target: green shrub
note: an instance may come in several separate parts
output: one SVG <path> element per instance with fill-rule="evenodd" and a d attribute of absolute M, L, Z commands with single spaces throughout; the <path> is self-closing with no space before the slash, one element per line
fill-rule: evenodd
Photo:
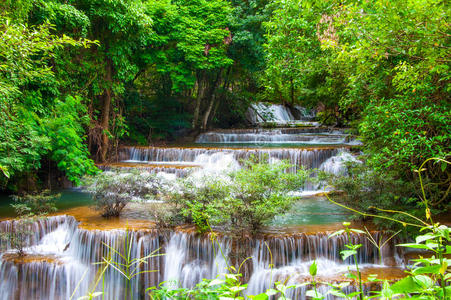
<path fill-rule="evenodd" d="M 148 172 L 140 172 L 122 173 L 118 171 L 105 171 L 93 177 L 87 178 L 85 182 L 87 186 L 87 191 L 91 193 L 94 201 L 104 217 L 115 217 L 119 216 L 124 207 L 131 201 L 135 200 L 139 200 L 153 196 L 157 196 L 162 185 L 161 179 L 154 175 Z"/>
<path fill-rule="evenodd" d="M 359 211 L 370 213 L 380 212 L 376 208 L 381 209 L 406 211 L 417 216 L 422 213 L 421 205 L 418 201 L 414 182 L 407 182 L 392 172 L 381 173 L 363 163 L 347 162 L 348 176 L 338 176 L 330 175 L 328 178 L 329 184 L 333 186 L 339 193 L 343 193 L 339 199 L 339 201 Z M 373 222 L 387 229 L 393 229 L 393 222 L 382 221 L 376 218 Z M 401 214 L 396 214 L 395 218 L 402 220 L 406 217 Z M 366 218 L 360 215 L 357 215 L 358 218 Z"/>
<path fill-rule="evenodd" d="M 20 217 L 28 215 L 35 215 L 42 216 L 56 211 L 55 203 L 56 199 L 60 198 L 61 194 L 51 194 L 50 190 L 45 190 L 39 193 L 30 194 L 26 194 L 22 196 L 14 196 L 15 203 L 12 205 L 15 210 L 17 215 Z"/>
<path fill-rule="evenodd" d="M 189 177 L 182 181 L 180 191 L 173 193 L 170 201 L 181 208 L 181 212 L 187 221 L 193 222 L 201 232 L 208 230 L 210 225 L 214 226 L 227 225 L 231 232 L 241 236 L 247 233 L 255 233 L 268 221 L 278 214 L 286 210 L 295 198 L 290 192 L 303 186 L 310 173 L 302 169 L 296 174 L 285 172 L 292 166 L 285 162 L 268 163 L 266 159 L 258 162 L 255 158 L 244 162 L 244 166 L 239 170 L 231 172 L 225 177 L 204 177 L 200 180 Z"/>
<path fill-rule="evenodd" d="M 0 232 L 0 240 L 2 240 L 9 244 L 10 249 L 14 249 L 17 250 L 19 256 L 25 255 L 24 249 L 28 244 L 29 239 L 36 233 L 33 230 L 33 224 L 40 218 L 57 210 L 55 206 L 55 200 L 60 197 L 60 194 L 50 194 L 50 191 L 46 190 L 42 192 L 34 194 L 28 194 L 21 196 L 14 196 L 15 203 L 11 204 L 18 218 L 14 220 L 14 224 L 9 232 Z"/>

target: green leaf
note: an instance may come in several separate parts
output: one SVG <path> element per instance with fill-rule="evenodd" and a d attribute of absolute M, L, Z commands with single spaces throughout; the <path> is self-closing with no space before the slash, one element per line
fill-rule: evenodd
<path fill-rule="evenodd" d="M 409 243 L 405 243 L 407 244 L 399 244 L 396 246 L 407 247 L 407 248 L 420 249 L 431 250 L 428 246 L 421 244 Z"/>
<path fill-rule="evenodd" d="M 345 231 L 346 230 L 339 230 L 329 235 L 328 238 L 329 238 L 339 235 L 343 234 Z"/>
<path fill-rule="evenodd" d="M 342 255 L 342 259 L 345 260 L 349 257 L 352 256 L 357 253 L 355 250 L 343 250 L 339 253 Z"/>
<path fill-rule="evenodd" d="M 327 293 L 335 296 L 338 297 L 346 298 L 346 296 L 342 291 L 334 289 L 332 289 L 327 292 Z"/>
<path fill-rule="evenodd" d="M 279 293 L 280 292 L 274 289 L 269 289 L 264 293 L 268 296 L 272 296 L 275 295 Z"/>
<path fill-rule="evenodd" d="M 253 296 L 252 295 L 248 296 L 250 299 L 257 300 L 265 300 L 269 299 L 268 295 L 263 293 L 264 294 L 260 294 Z"/>
<path fill-rule="evenodd" d="M 421 290 L 421 286 L 410 276 L 408 276 L 395 283 L 391 286 L 391 290 L 396 294 L 413 293 Z"/>
<path fill-rule="evenodd" d="M 317 264 L 315 260 L 311 265 L 309 269 L 309 271 L 310 275 L 314 277 L 315 275 L 316 277 L 317 271 Z"/>
<path fill-rule="evenodd" d="M 435 238 L 435 236 L 429 233 L 425 235 L 423 235 L 417 236 L 415 239 L 416 243 L 419 244 L 427 240 L 429 240 Z"/>
<path fill-rule="evenodd" d="M 0 164 L 0 169 L 4 175 L 5 177 L 10 178 L 10 173 L 8 171 L 7 167 L 1 166 Z"/>
<path fill-rule="evenodd" d="M 441 268 L 441 265 L 431 265 L 433 266 L 420 267 L 413 270 L 413 274 L 417 275 L 424 274 L 438 274 Z"/>
<path fill-rule="evenodd" d="M 209 286 L 220 285 L 226 282 L 224 281 L 226 280 L 220 279 L 215 279 L 211 281 L 210 282 L 208 285 Z"/>
<path fill-rule="evenodd" d="M 357 229 L 350 229 L 350 231 L 356 233 L 365 234 L 365 231 L 364 231 Z"/>
<path fill-rule="evenodd" d="M 234 292 L 238 292 L 246 289 L 246 286 L 234 286 L 229 289 Z"/>
<path fill-rule="evenodd" d="M 418 275 L 413 277 L 413 280 L 419 284 L 424 289 L 428 289 L 434 286 L 435 284 L 434 280 L 433 280 L 429 277 L 425 275 Z"/>
<path fill-rule="evenodd" d="M 444 275 L 448 267 L 448 263 L 447 261 L 443 261 L 443 262 L 439 270 L 439 273 L 443 275 Z"/>
<path fill-rule="evenodd" d="M 362 293 L 360 292 L 356 291 L 358 292 L 353 292 L 347 295 L 347 298 L 350 299 L 357 298 L 357 296 L 358 296 Z"/>

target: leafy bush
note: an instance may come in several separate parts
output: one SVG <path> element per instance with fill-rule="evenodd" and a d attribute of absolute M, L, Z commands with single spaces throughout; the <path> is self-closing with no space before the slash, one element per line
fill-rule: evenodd
<path fill-rule="evenodd" d="M 179 207 L 171 203 L 152 203 L 149 210 L 153 217 L 156 226 L 161 230 L 170 229 L 176 226 L 181 225 L 185 222 L 185 219 L 181 213 Z"/>
<path fill-rule="evenodd" d="M 140 172 L 122 173 L 118 171 L 107 171 L 98 175 L 86 179 L 87 191 L 91 193 L 93 199 L 97 205 L 98 209 L 102 211 L 102 216 L 107 217 L 119 216 L 124 207 L 131 201 L 136 200 L 141 200 L 153 196 L 157 196 L 161 186 L 162 186 L 162 180 L 155 175 L 148 172 Z"/>
<path fill-rule="evenodd" d="M 244 162 L 243 168 L 229 173 L 227 177 L 215 177 L 189 178 L 182 181 L 180 192 L 172 193 L 170 201 L 181 208 L 181 212 L 187 220 L 195 223 L 200 232 L 206 231 L 210 225 L 227 225 L 233 233 L 242 236 L 246 233 L 255 233 L 268 221 L 278 214 L 286 210 L 291 204 L 295 197 L 289 194 L 292 191 L 300 188 L 308 177 L 309 172 L 301 169 L 297 174 L 285 172 L 292 166 L 284 161 L 271 163 L 266 160 L 259 161 L 252 159 Z"/>
<path fill-rule="evenodd" d="M 25 255 L 24 249 L 28 244 L 30 237 L 35 233 L 32 225 L 40 218 L 41 218 L 47 214 L 56 211 L 55 200 L 61 196 L 58 194 L 50 194 L 50 191 L 46 190 L 36 194 L 27 194 L 23 196 L 14 196 L 15 203 L 10 205 L 13 207 L 18 218 L 13 221 L 13 226 L 11 227 L 11 231 L 0 233 L 0 239 L 6 242 L 10 248 L 18 251 L 18 255 L 21 256 Z"/>
<path fill-rule="evenodd" d="M 411 181 L 415 180 L 414 170 L 426 157 L 443 157 L 449 154 L 451 141 L 449 118 L 450 106 L 444 103 L 436 104 L 424 97 L 412 94 L 392 99 L 382 99 L 378 101 L 372 101 L 367 105 L 366 114 L 359 128 L 362 135 L 366 151 L 370 156 L 368 162 L 374 169 L 381 173 L 396 172 L 398 177 Z M 448 197 L 447 189 L 451 183 L 450 170 L 441 169 L 441 163 L 431 163 L 427 165 L 426 178 L 439 184 L 439 189 L 435 191 L 429 190 L 436 193 L 433 198 L 437 201 Z M 445 199 L 440 203 L 446 203 Z"/>
<path fill-rule="evenodd" d="M 18 189 L 14 184 L 14 180 L 20 177 L 28 176 L 41 168 L 41 161 L 48 158 L 58 164 L 58 168 L 65 173 L 70 180 L 77 184 L 80 177 L 86 174 L 92 174 L 96 170 L 93 161 L 89 159 L 88 149 L 84 143 L 84 127 L 86 123 L 87 108 L 79 97 L 61 96 L 58 90 L 61 84 L 56 77 L 52 66 L 58 52 L 65 47 L 72 46 L 80 46 L 89 47 L 91 42 L 84 40 L 75 40 L 65 35 L 59 36 L 54 34 L 55 27 L 47 22 L 37 26 L 30 26 L 16 23 L 3 15 L 3 10 L 0 25 L 2 32 L 2 37 L 0 41 L 0 164 L 3 170 L 7 170 L 9 176 L 0 176 L 0 185 L 13 189 Z"/>
<path fill-rule="evenodd" d="M 45 190 L 39 193 L 30 194 L 26 194 L 22 196 L 14 196 L 15 203 L 10 205 L 15 209 L 17 215 L 20 217 L 31 215 L 43 216 L 56 211 L 55 203 L 56 199 L 60 198 L 61 194 L 51 194 L 50 190 Z"/>
<path fill-rule="evenodd" d="M 383 174 L 362 163 L 347 162 L 348 176 L 339 176 L 329 175 L 328 180 L 330 185 L 340 192 L 343 192 L 340 201 L 360 211 L 367 212 L 376 212 L 375 208 L 384 209 L 390 209 L 407 210 L 411 213 L 416 215 L 420 213 L 418 201 L 415 192 L 415 183 L 407 182 L 400 178 L 389 172 Z M 377 218 L 373 220 L 376 224 L 389 228 L 394 224 L 391 222 L 380 222 Z M 402 220 L 405 216 L 396 215 Z"/>

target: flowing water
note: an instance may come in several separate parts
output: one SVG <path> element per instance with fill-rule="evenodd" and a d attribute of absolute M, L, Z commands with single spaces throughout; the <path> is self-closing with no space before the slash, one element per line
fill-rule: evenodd
<path fill-rule="evenodd" d="M 251 105 L 247 112 L 247 118 L 250 123 L 254 125 L 259 125 L 267 123 L 271 123 L 279 125 L 296 125 L 313 126 L 317 126 L 320 124 L 313 121 L 315 114 L 313 110 L 308 110 L 300 106 L 295 106 L 290 109 L 289 107 L 283 105 L 258 103 Z"/>
<path fill-rule="evenodd" d="M 212 241 L 209 236 L 203 236 L 188 230 L 175 231 L 167 234 L 151 229 L 139 229 L 127 231 L 121 229 L 105 230 L 92 230 L 80 228 L 73 216 L 57 216 L 48 218 L 33 225 L 36 233 L 28 242 L 27 255 L 22 261 L 8 251 L 3 253 L 0 268 L 2 292 L 0 299 L 68 299 L 78 285 L 75 296 L 81 296 L 94 289 L 93 285 L 100 267 L 93 264 L 111 256 L 115 261 L 122 262 L 119 256 L 108 249 L 105 244 L 124 254 L 124 245 L 127 240 L 130 247 L 130 260 L 143 257 L 152 253 L 165 255 L 151 257 L 135 272 L 145 272 L 133 278 L 130 284 L 135 299 L 142 298 L 144 289 L 162 282 L 169 286 L 193 287 L 202 278 L 214 278 L 227 270 L 229 253 L 234 251 L 229 238 L 220 236 L 216 241 Z M 341 262 L 339 252 L 348 239 L 344 236 L 329 238 L 327 233 L 300 233 L 287 235 L 269 235 L 244 241 L 244 248 L 248 249 L 252 259 L 246 264 L 244 276 L 249 279 L 249 293 L 259 293 L 277 279 L 289 278 L 294 282 L 301 282 L 307 279 L 309 265 L 316 259 L 319 266 L 319 276 L 334 276 L 345 273 L 351 261 Z M 391 242 L 384 251 L 381 262 L 377 250 L 363 235 L 353 234 L 351 237 L 354 243 L 362 243 L 362 250 L 357 258 L 362 268 L 379 268 L 381 272 L 388 268 L 382 266 L 385 258 L 390 257 L 399 260 L 399 254 Z M 106 299 L 118 299 L 124 295 L 125 278 L 110 268 L 105 276 Z M 8 231 L 14 225 L 9 221 L 2 221 L 0 225 L 3 231 Z M 388 238 L 379 232 L 372 233 L 376 240 Z M 95 290 L 102 289 L 100 284 Z M 303 293 L 301 289 L 295 293 Z"/>
<path fill-rule="evenodd" d="M 157 231 L 149 220 L 143 208 L 128 207 L 125 211 L 123 221 L 101 220 L 97 213 L 85 207 L 70 209 L 66 215 L 48 217 L 32 224 L 32 234 L 26 241 L 25 258 L 18 258 L 7 241 L 1 243 L 3 251 L 0 256 L 0 299 L 68 299 L 74 294 L 73 300 L 95 290 L 100 291 L 105 284 L 105 299 L 122 299 L 127 287 L 135 299 L 145 299 L 145 288 L 163 284 L 170 288 L 177 287 L 192 287 L 203 278 L 213 278 L 226 272 L 234 257 L 240 257 L 242 249 L 246 249 L 246 256 L 251 258 L 242 266 L 243 277 L 249 284 L 248 294 L 257 294 L 272 286 L 275 281 L 286 281 L 291 285 L 309 281 L 308 270 L 314 259 L 318 264 L 318 275 L 323 281 L 334 282 L 347 281 L 344 275 L 352 265 L 352 257 L 342 262 L 339 253 L 349 239 L 345 236 L 328 237 L 329 233 L 337 228 L 336 223 L 348 219 L 347 212 L 337 208 L 321 197 L 303 197 L 287 212 L 275 218 L 260 236 L 241 240 L 239 247 L 223 232 L 213 239 L 211 235 L 198 235 L 190 228 L 182 228 L 169 232 Z M 346 175 L 345 161 L 357 160 L 350 150 L 351 146 L 360 143 L 343 130 L 329 129 L 316 126 L 313 112 L 300 107 L 289 109 L 280 105 L 268 106 L 255 104 L 248 113 L 253 123 L 274 122 L 280 125 L 303 124 L 317 127 L 297 128 L 218 130 L 201 134 L 193 145 L 166 147 L 124 147 L 120 149 L 118 163 L 98 166 L 105 170 L 116 168 L 126 172 L 132 169 L 154 172 L 170 180 L 177 177 L 194 176 L 199 171 L 214 177 L 239 168 L 242 160 L 255 156 L 261 159 L 276 160 L 287 160 L 294 166 L 288 171 L 295 172 L 301 167 L 309 169 L 316 168 L 341 176 Z M 351 234 L 351 241 L 362 244 L 357 259 L 364 271 L 376 273 L 389 278 L 399 278 L 404 255 L 395 247 L 396 239 L 389 241 L 380 256 L 376 247 L 362 234 Z M 95 285 L 102 266 L 94 263 L 109 259 L 123 263 L 124 259 L 110 249 L 123 253 L 129 253 L 128 258 L 134 260 L 154 254 L 135 270 L 135 275 L 128 284 L 124 277 L 112 268 L 107 269 L 104 280 Z M 13 219 L 0 222 L 0 232 L 7 233 L 13 231 L 17 224 Z M 303 286 L 289 292 L 293 299 L 304 299 L 308 286 Z M 305 187 L 300 195 L 317 193 L 321 187 L 311 185 Z M 375 240 L 385 241 L 389 236 L 380 232 L 371 232 Z M 83 205 L 86 194 L 80 194 L 78 204 Z M 320 291 L 327 292 L 328 285 L 319 285 Z M 355 286 L 351 284 L 347 291 L 355 290 Z M 365 285 L 367 291 L 375 286 Z M 132 229 L 124 230 L 127 224 Z"/>

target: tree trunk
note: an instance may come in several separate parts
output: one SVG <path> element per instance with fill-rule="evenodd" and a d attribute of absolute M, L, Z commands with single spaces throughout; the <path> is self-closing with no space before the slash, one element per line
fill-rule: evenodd
<path fill-rule="evenodd" d="M 210 89 L 209 94 L 209 98 L 211 99 L 207 109 L 204 115 L 202 123 L 202 130 L 206 130 L 211 112 L 217 99 L 216 100 L 217 97 L 215 93 L 217 87 L 220 81 L 221 77 L 222 69 L 220 69 L 214 82 L 211 86 Z"/>
<path fill-rule="evenodd" d="M 103 106 L 101 118 L 102 138 L 100 157 L 101 163 L 106 161 L 107 152 L 109 147 L 109 136 L 108 138 L 109 124 L 110 110 L 112 95 L 111 96 L 110 85 L 104 90 L 103 101 Z M 107 63 L 106 81 L 111 84 L 112 74 L 112 67 L 110 62 Z"/>
<path fill-rule="evenodd" d="M 197 83 L 198 87 L 197 94 L 194 111 L 193 116 L 192 127 L 193 129 L 197 128 L 199 117 L 200 111 L 201 101 L 204 95 L 204 81 L 203 74 L 199 74 L 198 76 Z"/>
<path fill-rule="evenodd" d="M 210 114 L 215 103 L 216 97 L 213 95 L 211 98 L 211 100 L 207 109 L 204 115 L 202 123 L 202 130 L 206 130 Z"/>

